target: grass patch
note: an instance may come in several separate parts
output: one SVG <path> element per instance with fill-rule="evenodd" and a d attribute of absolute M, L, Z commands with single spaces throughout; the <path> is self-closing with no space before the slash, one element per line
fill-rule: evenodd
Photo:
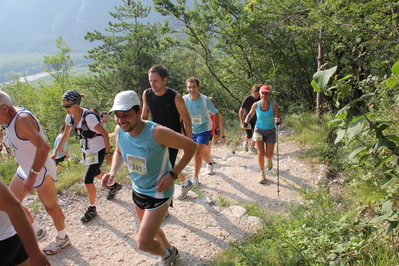
<path fill-rule="evenodd" d="M 228 197 L 221 195 L 219 195 L 217 199 L 218 203 L 218 204 L 220 207 L 229 208 L 231 205 L 230 199 Z"/>

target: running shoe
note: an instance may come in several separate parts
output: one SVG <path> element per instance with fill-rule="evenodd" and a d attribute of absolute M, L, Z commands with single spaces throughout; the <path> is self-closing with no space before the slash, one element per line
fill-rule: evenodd
<path fill-rule="evenodd" d="M 198 186 L 199 182 L 198 177 L 194 177 L 191 181 L 193 185 L 194 186 Z"/>
<path fill-rule="evenodd" d="M 122 185 L 118 183 L 115 182 L 113 186 L 111 186 L 111 187 L 108 191 L 107 200 L 109 200 L 113 199 L 118 191 L 122 189 Z"/>
<path fill-rule="evenodd" d="M 273 168 L 273 164 L 271 159 L 267 159 L 267 168 L 269 171 Z"/>
<path fill-rule="evenodd" d="M 209 165 L 208 163 L 207 168 L 207 174 L 210 175 L 214 175 L 213 166 L 212 164 Z"/>
<path fill-rule="evenodd" d="M 248 152 L 248 143 L 245 142 L 243 145 L 243 148 L 245 152 Z"/>
<path fill-rule="evenodd" d="M 177 199 L 181 200 L 185 198 L 186 198 L 187 195 L 189 190 L 191 190 L 194 185 L 193 184 L 189 179 L 188 181 L 188 185 L 186 186 L 181 185 L 180 191 L 178 196 Z"/>
<path fill-rule="evenodd" d="M 93 207 L 89 206 L 88 209 L 84 215 L 84 216 L 81 217 L 81 221 L 84 222 L 89 222 L 91 220 L 96 216 L 97 216 L 96 207 Z"/>
<path fill-rule="evenodd" d="M 179 254 L 178 250 L 173 246 L 169 248 L 166 248 L 169 250 L 170 256 L 165 259 L 166 258 L 162 258 L 153 265 L 155 266 L 168 266 L 175 265 L 175 260 L 178 258 Z"/>
<path fill-rule="evenodd" d="M 260 179 L 259 183 L 261 184 L 265 184 L 266 182 L 265 173 L 261 173 Z"/>
<path fill-rule="evenodd" d="M 36 238 L 38 243 L 39 242 L 43 241 L 48 238 L 48 234 L 46 230 L 42 228 L 36 233 Z"/>
<path fill-rule="evenodd" d="M 70 240 L 68 235 L 64 238 L 66 239 L 62 239 L 57 236 L 56 237 L 54 241 L 50 243 L 47 247 L 43 249 L 43 252 L 48 255 L 52 255 L 57 253 L 63 248 L 70 244 Z"/>

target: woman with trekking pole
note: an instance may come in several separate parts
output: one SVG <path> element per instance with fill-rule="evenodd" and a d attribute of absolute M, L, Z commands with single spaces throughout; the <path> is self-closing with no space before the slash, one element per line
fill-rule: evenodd
<path fill-rule="evenodd" d="M 252 140 L 255 141 L 258 152 L 258 163 L 261 174 L 259 184 L 265 184 L 266 182 L 264 167 L 265 156 L 267 161 L 267 169 L 270 171 L 273 167 L 272 159 L 276 140 L 276 125 L 280 124 L 281 120 L 279 110 L 277 104 L 271 101 L 271 89 L 269 85 L 263 85 L 260 89 L 260 96 L 261 100 L 253 104 L 250 111 L 244 121 L 243 128 L 247 128 L 249 120 L 256 114 L 257 118 L 254 132 Z"/>

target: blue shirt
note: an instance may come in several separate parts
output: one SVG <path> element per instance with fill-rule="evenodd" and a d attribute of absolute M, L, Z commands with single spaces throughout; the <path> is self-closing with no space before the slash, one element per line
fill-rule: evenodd
<path fill-rule="evenodd" d="M 218 112 L 208 97 L 200 93 L 198 99 L 194 101 L 190 99 L 189 95 L 185 95 L 183 98 L 185 101 L 186 106 L 192 122 L 192 134 L 199 134 L 208 131 L 212 130 L 212 121 L 209 116 L 209 112 L 214 115 Z"/>
<path fill-rule="evenodd" d="M 161 199 L 168 198 L 174 195 L 174 184 L 168 190 L 161 192 L 156 192 L 156 184 L 162 176 L 170 172 L 172 168 L 169 157 L 168 147 L 158 145 L 153 138 L 153 129 L 157 124 L 151 121 L 145 121 L 146 123 L 142 131 L 138 136 L 134 137 L 125 132 L 118 127 L 117 129 L 118 145 L 123 159 L 128 166 L 129 174 L 132 180 L 132 188 L 137 192 L 154 198 Z"/>
<path fill-rule="evenodd" d="M 256 109 L 256 113 L 257 117 L 256 124 L 255 124 L 257 128 L 264 130 L 269 130 L 275 128 L 274 116 L 273 103 L 270 99 L 270 102 L 268 110 L 264 111 L 261 110 L 261 101 L 258 101 Z"/>
<path fill-rule="evenodd" d="M 54 151 L 57 146 L 62 136 L 62 134 L 59 134 L 56 138 L 56 139 L 54 143 L 54 149 L 53 147 Z M 61 158 L 65 156 L 63 153 L 59 152 L 58 151 L 56 158 L 57 159 Z M 64 150 L 65 152 L 65 148 L 67 144 L 67 140 L 63 146 L 62 145 L 62 150 Z"/>

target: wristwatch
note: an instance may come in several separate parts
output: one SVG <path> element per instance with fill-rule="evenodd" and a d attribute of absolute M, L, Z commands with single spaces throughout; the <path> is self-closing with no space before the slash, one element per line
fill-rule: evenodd
<path fill-rule="evenodd" d="M 39 172 L 34 170 L 32 167 L 30 170 L 30 173 L 37 174 L 35 175 L 39 174 Z"/>
<path fill-rule="evenodd" d="M 178 175 L 172 171 L 170 171 L 169 174 L 171 175 L 172 179 L 176 180 L 178 177 Z"/>
<path fill-rule="evenodd" d="M 105 156 L 110 157 L 108 156 L 113 156 L 113 152 L 107 152 L 109 153 L 105 153 Z"/>

